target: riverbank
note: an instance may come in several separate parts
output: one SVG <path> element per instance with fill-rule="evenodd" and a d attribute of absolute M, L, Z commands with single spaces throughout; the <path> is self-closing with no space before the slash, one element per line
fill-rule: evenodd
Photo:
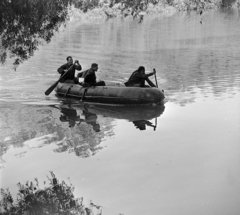
<path fill-rule="evenodd" d="M 129 9 L 123 11 L 122 8 L 121 4 L 117 4 L 112 7 L 109 7 L 109 5 L 105 4 L 88 11 L 87 12 L 83 12 L 83 11 L 77 8 L 73 7 L 70 8 L 71 18 L 69 19 L 74 20 L 89 21 L 94 20 L 103 21 L 107 19 L 114 18 L 124 18 L 132 16 L 133 10 Z M 139 12 L 138 16 L 143 16 L 149 14 L 160 13 L 166 15 L 171 15 L 175 14 L 178 10 L 178 9 L 172 6 L 165 4 L 159 3 L 158 5 L 154 5 L 150 4 L 146 10 L 144 11 Z"/>
<path fill-rule="evenodd" d="M 240 0 L 221 0 L 199 1 L 177 0 L 171 0 L 164 2 L 160 2 L 154 5 L 150 3 L 148 6 L 141 10 L 134 8 L 129 7 L 125 7 L 120 3 L 112 5 L 106 1 L 99 1 L 99 4 L 95 7 L 84 12 L 80 9 L 75 7 L 70 8 L 70 21 L 76 21 L 76 20 L 84 22 L 93 21 L 99 22 L 104 21 L 107 19 L 116 18 L 123 18 L 130 17 L 137 18 L 141 20 L 145 15 L 152 14 L 161 14 L 165 16 L 170 16 L 175 14 L 179 12 L 195 12 L 201 15 L 206 12 L 210 10 L 214 10 L 225 7 L 240 8 Z"/>

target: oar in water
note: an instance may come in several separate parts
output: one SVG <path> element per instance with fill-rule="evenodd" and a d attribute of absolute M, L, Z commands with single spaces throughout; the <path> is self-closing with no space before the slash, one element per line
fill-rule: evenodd
<path fill-rule="evenodd" d="M 158 88 L 158 84 L 156 76 L 156 72 L 155 67 L 153 70 L 155 74 L 154 73 L 155 77 L 155 80 L 157 88 Z"/>
<path fill-rule="evenodd" d="M 155 132 L 157 125 L 157 116 L 155 119 L 155 123 L 154 130 Z"/>
<path fill-rule="evenodd" d="M 66 77 L 66 75 L 70 70 L 73 66 L 73 64 L 59 79 L 58 81 L 57 81 L 52 85 L 45 91 L 45 95 L 49 95 L 55 88 L 61 80 L 62 80 L 65 75 Z"/>

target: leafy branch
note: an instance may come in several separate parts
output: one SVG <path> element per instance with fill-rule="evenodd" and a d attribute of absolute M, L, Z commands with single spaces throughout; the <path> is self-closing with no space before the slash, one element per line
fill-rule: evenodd
<path fill-rule="evenodd" d="M 63 215 L 74 215 L 72 214 L 86 215 L 90 214 L 94 215 L 93 209 L 97 209 L 97 215 L 102 215 L 102 206 L 96 205 L 91 202 L 87 208 L 83 204 L 83 198 L 75 198 L 73 194 L 74 188 L 72 184 L 69 185 L 63 181 L 61 182 L 56 178 L 55 174 L 51 170 L 49 178 L 48 176 L 49 185 L 41 189 L 39 185 L 38 179 L 35 179 L 33 183 L 28 181 L 24 184 L 18 183 L 18 192 L 16 200 L 14 201 L 9 189 L 1 189 L 2 200 L 0 202 L 1 215 L 19 215 L 23 214 L 34 215 L 45 215 L 50 214 Z M 46 184 L 46 182 L 43 183 Z"/>

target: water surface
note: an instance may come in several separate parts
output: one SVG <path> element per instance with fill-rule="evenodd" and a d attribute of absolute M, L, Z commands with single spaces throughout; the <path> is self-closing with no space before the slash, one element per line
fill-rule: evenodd
<path fill-rule="evenodd" d="M 5 188 L 9 187 L 11 192 L 16 193 L 18 183 L 37 178 L 41 181 L 46 180 L 46 176 L 51 170 L 61 179 L 67 181 L 69 177 L 75 188 L 75 195 L 85 198 L 86 204 L 90 200 L 103 206 L 103 214 L 167 214 L 171 215 L 202 214 L 233 214 L 239 214 L 240 182 L 239 164 L 240 160 L 240 72 L 240 30 L 237 12 L 216 11 L 205 14 L 200 25 L 200 17 L 193 15 L 189 17 L 180 13 L 170 17 L 156 15 L 146 17 L 141 25 L 135 19 L 115 19 L 102 23 L 92 23 L 70 22 L 67 27 L 54 37 L 51 43 L 41 47 L 34 57 L 19 67 L 16 72 L 12 71 L 10 64 L 1 67 L 0 116 L 1 123 L 0 138 L 2 148 L 1 165 L 1 187 Z M 72 55 L 74 59 L 78 59 L 84 69 L 88 69 L 94 61 L 100 65 L 97 75 L 100 79 L 116 83 L 123 83 L 135 69 L 142 65 L 150 72 L 155 68 L 159 87 L 165 90 L 168 101 L 164 107 L 145 109 L 119 109 L 108 107 L 87 106 L 87 113 L 82 103 L 60 100 L 53 93 L 46 97 L 43 92 L 58 79 L 57 68 L 64 63 L 67 55 Z"/>

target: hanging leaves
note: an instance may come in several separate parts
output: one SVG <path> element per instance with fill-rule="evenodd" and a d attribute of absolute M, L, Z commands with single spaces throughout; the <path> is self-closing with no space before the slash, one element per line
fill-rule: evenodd
<path fill-rule="evenodd" d="M 15 1 L 5 0 L 0 0 L 0 59 L 2 64 L 4 64 L 8 56 L 11 58 L 15 58 L 14 64 L 16 67 L 25 60 L 29 59 L 43 42 L 50 42 L 53 35 L 56 30 L 57 32 L 59 28 L 68 18 L 68 6 L 71 2 L 71 0 L 19 0 Z"/>

